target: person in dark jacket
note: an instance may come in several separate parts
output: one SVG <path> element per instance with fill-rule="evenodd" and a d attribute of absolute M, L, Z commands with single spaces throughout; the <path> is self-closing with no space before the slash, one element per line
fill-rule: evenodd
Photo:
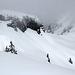
<path fill-rule="evenodd" d="M 73 62 L 71 58 L 70 57 L 69 61 L 72 65 L 73 63 Z"/>
<path fill-rule="evenodd" d="M 51 62 L 49 56 L 49 54 L 47 54 L 48 62 L 50 63 Z"/>
<path fill-rule="evenodd" d="M 14 53 L 15 51 L 15 47 L 12 43 L 12 41 L 10 41 L 9 50 L 10 48 L 11 53 Z"/>
<path fill-rule="evenodd" d="M 8 47 L 6 45 L 5 52 L 10 52 Z"/>

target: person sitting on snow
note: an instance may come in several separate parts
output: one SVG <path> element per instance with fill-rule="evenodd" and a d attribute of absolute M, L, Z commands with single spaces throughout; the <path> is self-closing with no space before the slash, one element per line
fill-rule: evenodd
<path fill-rule="evenodd" d="M 73 63 L 73 62 L 71 58 L 70 57 L 69 61 L 72 65 Z"/>
<path fill-rule="evenodd" d="M 9 52 L 9 49 L 6 45 L 5 52 Z"/>

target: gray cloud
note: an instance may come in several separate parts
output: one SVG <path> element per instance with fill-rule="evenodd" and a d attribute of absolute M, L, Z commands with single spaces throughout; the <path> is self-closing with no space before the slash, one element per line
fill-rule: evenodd
<path fill-rule="evenodd" d="M 46 24 L 47 23 L 48 24 L 52 19 L 56 19 L 58 17 L 62 14 L 64 14 L 68 12 L 69 13 L 73 13 L 74 15 L 75 11 L 75 7 L 74 9 L 75 5 L 75 0 L 5 0 L 7 1 L 3 0 L 0 0 L 0 9 L 7 9 L 14 10 L 27 13 L 30 14 L 32 14 L 38 16 L 41 20 L 42 22 Z"/>

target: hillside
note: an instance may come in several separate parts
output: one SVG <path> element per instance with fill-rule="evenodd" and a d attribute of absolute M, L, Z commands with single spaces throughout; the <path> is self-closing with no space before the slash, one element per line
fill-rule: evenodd
<path fill-rule="evenodd" d="M 54 34 L 46 33 L 48 32 L 43 32 L 41 28 L 41 33 L 39 34 L 35 31 L 29 28 L 27 28 L 25 32 L 22 32 L 18 27 L 16 32 L 13 28 L 6 25 L 11 23 L 11 19 L 10 21 L 1 21 L 0 19 L 0 59 L 1 57 L 0 66 L 0 74 L 3 75 L 26 75 L 24 74 L 29 75 L 57 75 L 55 74 L 60 75 L 75 75 L 75 34 L 75 27 L 72 28 L 68 33 L 66 32 L 62 35 L 60 35 L 64 29 L 65 28 L 66 28 L 70 25 L 74 26 L 72 19 L 67 16 L 63 18 L 58 20 L 57 23 L 59 26 L 57 30 L 56 30 Z M 4 15 L 5 16 L 10 15 L 18 17 L 19 17 L 20 20 L 23 16 L 27 15 L 32 18 L 34 18 L 37 23 L 40 23 L 39 19 L 37 17 L 22 13 L 15 12 L 6 10 L 2 10 L 0 13 Z M 5 52 L 6 45 L 8 48 L 11 40 L 15 47 L 16 52 L 17 50 L 17 55 L 10 52 Z M 50 62 L 49 64 L 47 57 L 47 54 L 49 54 Z M 72 65 L 69 61 L 70 57 L 72 60 Z M 9 13 L 10 11 L 10 14 Z"/>
<path fill-rule="evenodd" d="M 50 33 L 60 35 L 62 35 L 70 33 L 72 30 L 75 31 L 75 23 L 74 16 L 73 16 L 69 14 L 65 15 L 63 15 L 63 16 L 56 19 L 56 20 L 49 24 L 47 31 L 48 30 L 47 32 Z"/>
<path fill-rule="evenodd" d="M 42 36 L 37 34 L 37 32 L 30 29 L 27 29 L 25 33 L 21 32 L 18 28 L 18 32 L 14 31 L 14 29 L 10 27 L 6 27 L 8 26 L 6 24 L 9 22 L 0 21 L 0 42 L 1 40 L 0 44 L 1 42 L 0 50 L 3 51 L 4 51 L 5 47 L 8 46 L 9 46 L 11 40 L 15 46 L 17 51 L 19 52 L 17 53 L 22 53 L 23 55 L 28 57 L 29 58 L 40 62 L 44 62 L 47 63 L 47 61 L 46 54 L 49 53 L 50 55 L 51 63 L 54 64 L 58 65 L 72 69 L 75 69 L 75 64 L 74 64 L 75 62 L 75 57 L 74 59 L 75 52 L 74 54 L 75 50 L 74 52 L 75 46 L 74 47 L 75 43 L 75 39 L 74 41 L 75 36 L 74 34 L 75 32 L 72 32 L 66 35 L 59 36 L 57 35 L 51 35 L 47 33 L 43 33 L 42 31 L 41 35 L 42 33 Z M 70 64 L 68 61 L 70 57 L 72 58 L 73 62 L 73 64 Z"/>
<path fill-rule="evenodd" d="M 51 65 L 48 63 L 43 63 L 45 62 L 41 63 L 37 61 L 32 60 L 20 54 L 21 55 L 16 55 L 8 53 L 0 52 L 0 74 L 3 75 L 57 75 L 55 74 L 60 75 L 64 75 L 62 74 L 67 75 L 75 75 L 75 71 L 73 70 L 71 70 L 66 68 L 58 67 L 60 66 Z"/>

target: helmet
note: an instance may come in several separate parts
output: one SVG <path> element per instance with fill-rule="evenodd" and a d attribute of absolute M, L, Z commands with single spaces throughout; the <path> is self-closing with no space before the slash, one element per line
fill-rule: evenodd
<path fill-rule="evenodd" d="M 12 43 L 12 41 L 9 42 Z"/>

